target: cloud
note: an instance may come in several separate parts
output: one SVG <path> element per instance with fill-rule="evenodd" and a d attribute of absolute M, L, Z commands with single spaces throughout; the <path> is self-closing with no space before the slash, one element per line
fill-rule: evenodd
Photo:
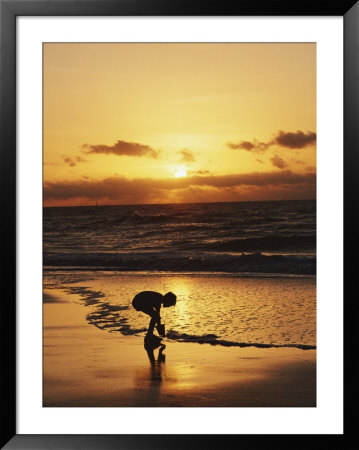
<path fill-rule="evenodd" d="M 208 170 L 199 170 L 195 171 L 188 171 L 188 174 L 191 175 L 209 175 L 210 173 L 210 171 Z"/>
<path fill-rule="evenodd" d="M 270 159 L 273 165 L 278 168 L 281 169 L 283 169 L 288 166 L 286 162 L 281 158 L 277 155 L 276 155 Z"/>
<path fill-rule="evenodd" d="M 244 150 L 252 152 L 260 153 L 265 151 L 269 147 L 270 143 L 260 142 L 256 140 L 253 140 L 253 142 L 245 141 L 241 141 L 238 143 L 227 143 L 228 147 L 234 150 Z"/>
<path fill-rule="evenodd" d="M 312 132 L 305 133 L 298 130 L 296 133 L 290 132 L 279 131 L 278 135 L 274 139 L 274 143 L 284 147 L 295 149 L 299 149 L 316 143 L 316 133 Z"/>
<path fill-rule="evenodd" d="M 227 143 L 228 147 L 234 150 L 244 150 L 252 152 L 260 153 L 265 151 L 272 146 L 275 145 L 292 149 L 300 149 L 310 145 L 314 145 L 316 142 L 316 133 L 310 132 L 305 133 L 299 130 L 296 132 L 285 132 L 280 130 L 274 137 L 273 139 L 267 142 L 261 142 L 255 139 L 252 142 L 243 140 L 238 143 Z"/>
<path fill-rule="evenodd" d="M 248 141 L 241 141 L 241 142 L 236 144 L 232 143 L 229 143 L 227 144 L 229 148 L 234 149 L 243 149 L 249 151 L 254 149 L 255 147 L 254 143 L 252 143 Z"/>
<path fill-rule="evenodd" d="M 64 155 L 63 154 L 63 159 L 65 163 L 69 165 L 71 167 L 73 167 L 77 165 L 77 163 L 85 163 L 90 162 L 84 158 L 80 156 L 76 156 L 75 158 Z"/>
<path fill-rule="evenodd" d="M 157 159 L 159 155 L 159 151 L 154 150 L 152 147 L 138 143 L 133 142 L 129 142 L 118 140 L 114 145 L 110 146 L 101 144 L 99 145 L 84 144 L 82 147 L 85 149 L 85 154 L 104 154 L 108 155 L 111 154 L 119 156 L 145 157 L 149 157 Z"/>
<path fill-rule="evenodd" d="M 65 163 L 72 167 L 75 166 L 76 166 L 76 162 L 70 157 L 68 157 L 64 156 L 63 159 Z"/>
<path fill-rule="evenodd" d="M 186 149 L 181 149 L 183 150 L 176 152 L 182 156 L 178 162 L 190 163 L 195 161 L 195 157 L 193 153 L 190 150 Z"/>
<path fill-rule="evenodd" d="M 242 194 L 243 188 L 247 189 L 247 197 L 252 192 L 257 195 L 266 195 L 267 190 L 281 191 L 284 189 L 289 194 L 296 191 L 296 198 L 300 198 L 300 192 L 305 192 L 306 198 L 310 195 L 315 198 L 315 191 L 316 177 L 315 173 L 298 174 L 287 170 L 276 172 L 255 172 L 244 174 L 237 174 L 217 176 L 211 175 L 204 176 L 198 175 L 180 178 L 164 178 L 160 179 L 146 178 L 141 178 L 129 180 L 124 177 L 112 177 L 101 180 L 84 180 L 49 182 L 44 182 L 44 198 L 45 202 L 54 201 L 68 201 L 76 199 L 82 199 L 82 203 L 91 202 L 102 199 L 107 202 L 129 204 L 142 203 L 169 202 L 180 199 L 190 201 L 197 201 L 199 197 L 190 197 L 190 192 L 207 192 L 208 196 L 205 201 L 228 201 L 229 195 L 234 202 Z"/>
<path fill-rule="evenodd" d="M 80 156 L 76 156 L 76 161 L 79 162 L 90 162 L 84 158 Z"/>
<path fill-rule="evenodd" d="M 290 159 L 290 161 L 296 164 L 299 164 L 304 165 L 305 163 L 305 161 L 296 159 Z"/>

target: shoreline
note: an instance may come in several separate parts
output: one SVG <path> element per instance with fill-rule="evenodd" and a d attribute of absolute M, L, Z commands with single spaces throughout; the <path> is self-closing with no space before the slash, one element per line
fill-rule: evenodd
<path fill-rule="evenodd" d="M 159 270 L 133 269 L 127 269 L 115 267 L 97 266 L 43 266 L 43 273 L 60 272 L 111 272 L 118 273 L 122 275 L 139 275 L 154 276 L 158 275 L 167 276 L 207 276 L 245 278 L 305 278 L 316 279 L 316 274 L 285 273 L 281 272 L 249 272 L 227 271 L 185 270 L 178 270 L 173 269 Z"/>
<path fill-rule="evenodd" d="M 278 407 L 316 407 L 316 350 L 303 350 L 295 348 L 246 348 L 215 346 L 206 343 L 178 342 L 165 339 L 166 348 L 162 355 L 158 355 L 158 349 L 154 351 L 155 362 L 151 362 L 143 347 L 143 336 L 127 336 L 98 329 L 86 321 L 86 308 L 77 302 L 80 298 L 59 289 L 44 290 L 43 377 L 43 406 L 48 407 Z"/>

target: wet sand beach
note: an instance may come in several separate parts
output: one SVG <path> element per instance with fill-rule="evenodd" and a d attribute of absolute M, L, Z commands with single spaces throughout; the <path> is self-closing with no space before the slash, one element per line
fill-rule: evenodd
<path fill-rule="evenodd" d="M 314 407 L 316 403 L 316 351 L 291 348 L 224 347 L 207 344 L 180 342 L 165 339 L 166 348 L 159 359 L 157 348 L 154 352 L 155 362 L 151 362 L 144 348 L 142 336 L 125 336 L 119 333 L 110 333 L 91 325 L 86 318 L 87 311 L 79 301 L 80 297 L 58 289 L 44 290 L 43 406 L 50 407 L 205 407 Z"/>

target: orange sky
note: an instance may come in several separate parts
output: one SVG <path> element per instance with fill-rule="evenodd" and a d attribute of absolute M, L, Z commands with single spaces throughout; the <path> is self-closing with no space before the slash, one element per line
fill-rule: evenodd
<path fill-rule="evenodd" d="M 110 204 L 126 204 L 315 198 L 316 142 L 316 44 L 51 44 L 44 44 L 44 206 Z"/>

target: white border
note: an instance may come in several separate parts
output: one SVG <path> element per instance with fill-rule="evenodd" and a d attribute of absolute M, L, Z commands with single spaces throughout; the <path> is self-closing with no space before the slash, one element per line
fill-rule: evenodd
<path fill-rule="evenodd" d="M 343 180 L 342 175 L 343 153 L 342 65 L 343 21 L 341 17 L 319 18 L 310 17 L 270 18 L 266 17 L 188 18 L 109 17 L 105 18 L 19 17 L 17 21 L 18 89 L 18 286 L 17 310 L 18 338 L 18 410 L 17 433 L 40 434 L 138 433 L 137 424 L 142 423 L 141 433 L 155 433 L 159 417 L 167 433 L 210 433 L 267 434 L 316 433 L 339 434 L 343 432 L 342 327 L 343 310 L 342 295 Z M 146 408 L 42 408 L 42 267 L 42 46 L 42 42 L 207 42 L 317 42 L 318 154 L 318 277 L 318 384 L 316 408 L 202 408 L 156 409 L 156 414 L 149 415 Z"/>

